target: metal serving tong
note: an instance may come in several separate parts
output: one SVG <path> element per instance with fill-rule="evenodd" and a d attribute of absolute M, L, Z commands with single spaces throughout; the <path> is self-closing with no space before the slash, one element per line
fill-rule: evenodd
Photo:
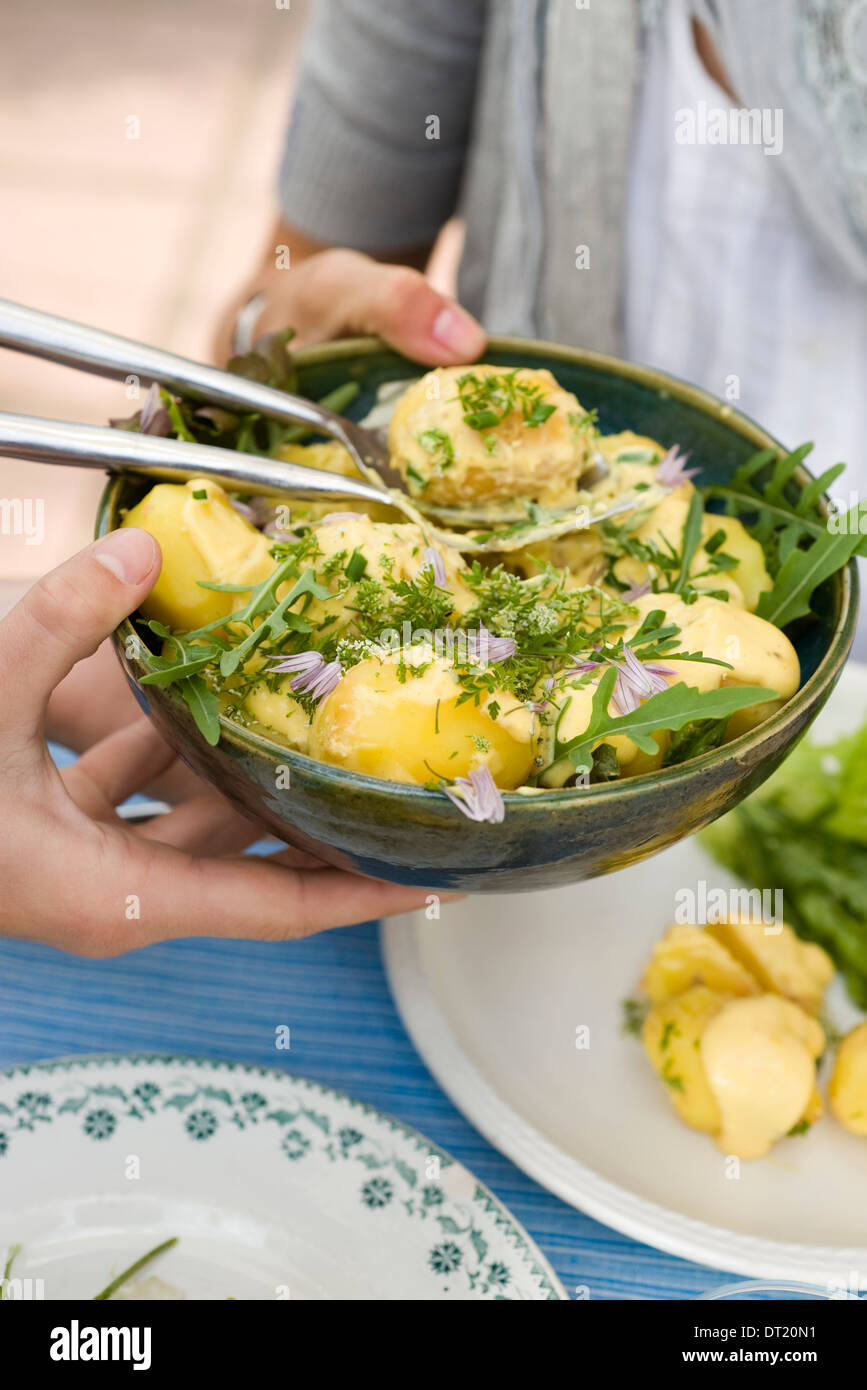
<path fill-rule="evenodd" d="M 187 399 L 218 405 L 235 412 L 255 412 L 280 422 L 300 425 L 333 438 L 345 447 L 362 476 L 357 479 L 273 458 L 131 432 L 0 412 L 0 454 L 41 462 L 98 468 L 112 473 L 131 472 L 164 481 L 184 481 L 194 477 L 238 485 L 240 492 L 270 496 L 292 496 L 301 500 L 357 499 L 395 507 L 433 538 L 464 553 L 503 552 L 588 526 L 587 508 L 554 514 L 509 536 L 487 531 L 475 536 L 436 527 L 410 500 L 378 434 L 309 400 L 145 344 L 5 300 L 0 300 L 0 346 L 121 382 L 134 376 L 143 388 L 155 383 Z M 590 517 L 590 524 L 637 506 L 635 497 Z M 469 526 L 480 518 L 468 509 L 464 520 Z"/>

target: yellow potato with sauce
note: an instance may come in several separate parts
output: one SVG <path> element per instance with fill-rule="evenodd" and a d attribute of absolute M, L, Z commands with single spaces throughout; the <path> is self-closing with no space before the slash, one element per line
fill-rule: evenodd
<path fill-rule="evenodd" d="M 819 1120 L 824 1106 L 816 1085 L 816 1063 L 824 1048 L 824 1031 L 803 1003 L 818 1009 L 831 967 L 827 957 L 797 939 L 788 927 L 755 946 L 763 924 L 699 927 L 690 923 L 677 923 L 656 944 L 640 985 L 652 1004 L 642 1029 L 645 1049 L 681 1117 L 693 1127 L 713 1135 L 723 1152 L 745 1158 L 761 1157 L 779 1139 Z"/>
<path fill-rule="evenodd" d="M 721 1123 L 715 1140 L 724 1153 L 750 1159 L 764 1156 L 774 1144 L 816 1111 L 816 1062 L 825 1047 L 824 1031 L 818 1022 L 798 1005 L 773 993 L 731 1000 L 708 1021 L 700 1036 L 700 1061 L 709 1088 L 719 1108 Z"/>
<path fill-rule="evenodd" d="M 182 632 L 192 630 L 232 613 L 246 602 L 248 594 L 226 594 L 202 588 L 199 581 L 250 585 L 251 589 L 272 574 L 276 564 L 268 550 L 273 543 L 233 508 L 225 491 L 218 485 L 198 478 L 183 484 L 158 484 L 135 506 L 128 511 L 121 526 L 142 528 L 155 537 L 161 547 L 163 560 L 159 580 L 140 606 L 143 614 Z"/>
<path fill-rule="evenodd" d="M 732 737 L 764 719 L 797 691 L 800 683 L 800 666 L 796 650 L 782 631 L 755 614 L 715 598 L 704 596 L 687 605 L 677 594 L 645 594 L 634 600 L 633 606 L 639 614 L 639 624 L 654 609 L 664 610 L 666 622 L 680 627 L 679 648 L 686 652 L 700 652 L 706 657 L 727 663 L 728 667 L 705 667 L 701 679 L 723 685 L 753 685 L 777 691 L 780 701 L 749 707 L 733 716 L 727 727 L 727 736 Z M 690 685 L 698 685 L 703 663 L 689 663 L 690 674 L 677 676 Z M 679 665 L 666 658 L 663 665 Z"/>
<path fill-rule="evenodd" d="M 520 368 L 510 372 L 487 364 L 468 367 L 437 367 L 412 384 L 396 404 L 389 431 L 389 448 L 393 463 L 401 470 L 411 493 L 437 505 L 455 506 L 463 502 L 494 501 L 519 497 L 533 498 L 552 505 L 575 494 L 576 478 L 586 470 L 592 450 L 592 434 L 581 424 L 589 418 L 574 395 L 561 387 L 549 370 Z M 479 429 L 467 421 L 475 414 L 467 405 L 469 394 L 478 396 L 479 391 L 503 419 Z"/>
<path fill-rule="evenodd" d="M 818 1013 L 824 1001 L 824 994 L 834 975 L 833 962 L 826 952 L 816 944 L 802 941 L 785 922 L 768 923 L 758 920 L 709 922 L 707 929 L 709 936 L 722 945 L 764 988 L 792 1000 L 810 1013 Z"/>
<path fill-rule="evenodd" d="M 672 926 L 655 946 L 640 986 L 654 1004 L 676 996 L 695 985 L 701 984 L 718 993 L 745 996 L 759 993 L 759 985 L 753 974 L 719 941 L 702 929 L 691 924 L 679 923 Z"/>
<path fill-rule="evenodd" d="M 654 1005 L 644 1019 L 643 1042 L 650 1062 L 667 1087 L 670 1100 L 683 1120 L 694 1128 L 712 1135 L 722 1152 L 747 1159 L 764 1156 L 775 1143 L 802 1124 L 813 1124 L 822 1114 L 822 1103 L 816 1087 L 816 1063 L 824 1048 L 824 1031 L 814 1018 L 794 1003 L 769 992 L 736 997 L 699 983 Z"/>
<path fill-rule="evenodd" d="M 829 1098 L 831 1109 L 840 1122 L 856 1135 L 867 1136 L 867 1022 L 863 1022 L 849 1032 L 840 1044 L 829 1089 Z"/>
<path fill-rule="evenodd" d="M 683 1120 L 692 1127 L 710 1134 L 716 1134 L 722 1124 L 718 1102 L 710 1087 L 701 1061 L 700 1042 L 706 1027 L 727 1001 L 727 996 L 698 983 L 674 997 L 662 1000 L 648 1011 L 643 1025 L 642 1040 L 650 1062 L 667 1088 L 670 1101 Z"/>
<path fill-rule="evenodd" d="M 304 754 L 308 753 L 310 738 L 310 721 L 307 713 L 298 702 L 291 690 L 291 676 L 287 675 L 278 685 L 277 689 L 271 689 L 268 683 L 262 681 L 255 684 L 244 699 L 243 708 L 258 723 L 270 731 L 275 732 L 292 748 Z"/>
<path fill-rule="evenodd" d="M 407 650 L 373 655 L 350 668 L 331 693 L 319 703 L 311 726 L 309 752 L 314 758 L 361 773 L 396 781 L 422 784 L 439 777 L 449 780 L 487 766 L 499 788 L 516 788 L 526 781 L 533 767 L 534 713 L 505 691 L 495 691 L 476 704 L 471 699 L 458 704 L 463 691 L 452 665 L 422 645 Z"/>

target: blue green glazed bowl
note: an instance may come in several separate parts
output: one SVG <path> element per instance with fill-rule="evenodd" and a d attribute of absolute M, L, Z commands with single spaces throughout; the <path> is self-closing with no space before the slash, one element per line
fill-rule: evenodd
<path fill-rule="evenodd" d="M 223 719 L 220 745 L 211 748 L 200 736 L 183 701 L 172 688 L 138 683 L 149 670 L 147 651 L 136 657 L 133 624 L 124 621 L 114 634 L 117 653 L 139 703 L 183 760 L 271 833 L 339 867 L 388 880 L 436 889 L 477 892 L 549 888 L 612 872 L 662 850 L 731 809 L 774 771 L 825 703 L 840 674 L 853 637 L 857 611 L 857 577 L 854 562 L 827 581 L 814 597 L 815 618 L 790 631 L 802 665 L 802 685 L 795 697 L 756 730 L 683 765 L 622 781 L 534 794 L 505 793 L 506 816 L 500 825 L 470 822 L 441 793 L 358 774 L 320 763 Z M 492 338 L 483 359 L 501 366 L 547 367 L 588 408 L 596 407 L 603 433 L 628 429 L 689 450 L 702 482 L 722 482 L 757 449 L 780 446 L 753 422 L 703 391 L 657 371 L 585 351 L 530 340 Z M 363 418 L 383 382 L 415 378 L 424 370 L 373 338 L 326 344 L 297 354 L 301 391 L 317 398 L 350 379 L 362 387 L 351 413 Z M 97 535 L 113 529 L 149 485 L 126 475 L 109 481 L 98 508 Z M 798 480 L 805 486 L 810 475 L 803 469 Z"/>

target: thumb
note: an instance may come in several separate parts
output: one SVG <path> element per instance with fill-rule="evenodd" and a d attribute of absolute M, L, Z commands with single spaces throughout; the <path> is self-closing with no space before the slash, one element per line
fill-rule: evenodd
<path fill-rule="evenodd" d="M 93 654 L 103 639 L 141 602 L 156 581 L 161 567 L 161 552 L 155 538 L 139 528 L 124 528 L 110 533 L 41 578 L 0 623 L 0 731 L 39 733 L 50 694 L 77 662 Z"/>
<path fill-rule="evenodd" d="M 347 306 L 362 331 L 377 333 L 407 356 L 430 365 L 449 365 L 473 361 L 482 354 L 487 337 L 480 324 L 461 306 L 436 290 L 422 273 L 407 267 L 370 265 L 368 274 L 357 280 Z"/>
<path fill-rule="evenodd" d="M 312 257 L 291 274 L 286 289 L 293 292 L 283 311 L 298 332 L 295 347 L 356 333 L 376 333 L 408 357 L 434 366 L 471 362 L 482 353 L 487 338 L 483 327 L 461 306 L 435 289 L 422 273 L 406 266 L 382 264 L 363 254 L 336 248 Z"/>

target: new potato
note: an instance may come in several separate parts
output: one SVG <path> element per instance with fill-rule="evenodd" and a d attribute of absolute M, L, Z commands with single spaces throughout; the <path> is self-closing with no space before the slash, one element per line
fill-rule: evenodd
<path fill-rule="evenodd" d="M 370 657 L 352 667 L 333 691 L 318 705 L 311 728 L 309 749 L 311 756 L 354 771 L 396 781 L 424 783 L 440 776 L 449 780 L 485 765 L 499 787 L 512 789 L 524 783 L 532 770 L 534 714 L 506 692 L 495 691 L 476 705 L 471 699 L 458 704 L 462 691 L 449 661 L 431 655 L 424 647 Z M 496 719 L 489 712 L 494 702 L 500 707 Z"/>
<path fill-rule="evenodd" d="M 825 991 L 834 975 L 833 961 L 822 948 L 812 943 L 801 941 L 786 923 L 766 923 L 759 920 L 738 920 L 708 923 L 707 932 L 744 966 L 763 988 L 790 999 L 812 1014 L 818 1013 L 822 1007 Z"/>
<path fill-rule="evenodd" d="M 470 367 L 439 367 L 412 384 L 396 404 L 389 432 L 389 452 L 406 479 L 411 492 L 439 505 L 531 497 L 552 505 L 575 494 L 575 481 L 586 468 L 591 450 L 591 435 L 579 424 L 587 415 L 574 395 L 561 387 L 547 369 L 518 368 L 514 380 L 531 389 L 536 388 L 543 403 L 556 407 L 546 420 L 536 425 L 527 424 L 519 407 L 510 411 L 500 423 L 480 431 L 466 422 L 458 382 L 470 372 L 481 382 L 493 377 L 503 379 L 503 369 L 481 364 Z"/>
<path fill-rule="evenodd" d="M 163 563 L 158 581 L 141 605 L 142 614 L 180 631 L 190 631 L 228 615 L 245 604 L 248 594 L 228 594 L 202 588 L 199 581 L 250 585 L 251 589 L 271 574 L 276 566 L 268 550 L 273 543 L 233 508 L 221 486 L 198 478 L 183 484 L 158 484 L 135 506 L 128 511 L 121 526 L 140 527 L 155 537 L 162 551 Z"/>
<path fill-rule="evenodd" d="M 710 1134 L 717 1134 L 721 1123 L 719 1105 L 709 1085 L 701 1060 L 700 1043 L 706 1027 L 727 1001 L 727 996 L 704 985 L 694 985 L 675 997 L 662 1000 L 649 1011 L 645 1019 L 642 1037 L 647 1056 L 661 1080 L 665 1083 L 670 1101 L 683 1120 L 692 1127 Z"/>
<path fill-rule="evenodd" d="M 745 996 L 759 993 L 758 981 L 723 945 L 707 932 L 691 924 L 674 924 L 654 947 L 651 959 L 640 986 L 654 1004 L 676 996 L 696 984 L 701 984 L 718 993 Z"/>
<path fill-rule="evenodd" d="M 840 1045 L 829 1090 L 830 1106 L 837 1119 L 856 1135 L 867 1136 L 867 1021 L 849 1032 Z"/>
<path fill-rule="evenodd" d="M 700 1039 L 701 1066 L 718 1105 L 721 1123 L 715 1140 L 723 1153 L 751 1159 L 763 1156 L 810 1113 L 814 1113 L 816 1062 L 825 1046 L 824 1031 L 815 1019 L 794 1003 L 773 993 L 732 1000 L 707 1022 Z"/>

